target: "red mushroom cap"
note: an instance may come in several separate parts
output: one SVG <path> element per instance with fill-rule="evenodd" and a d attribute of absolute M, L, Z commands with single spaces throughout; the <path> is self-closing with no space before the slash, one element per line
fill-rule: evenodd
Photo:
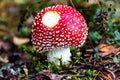
<path fill-rule="evenodd" d="M 53 6 L 46 8 L 39 13 L 38 14 L 35 18 L 33 26 L 32 35 L 32 40 L 33 46 L 37 51 L 48 50 L 53 48 L 68 47 L 81 47 L 85 41 L 85 40 L 87 36 L 87 29 L 88 31 L 87 27 L 84 17 L 79 13 L 81 12 L 79 12 L 73 8 L 69 6 L 63 5 L 55 5 L 57 6 Z"/>

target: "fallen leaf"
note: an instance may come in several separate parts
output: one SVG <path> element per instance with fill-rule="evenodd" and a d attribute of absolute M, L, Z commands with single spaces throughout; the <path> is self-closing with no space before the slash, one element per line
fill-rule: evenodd
<path fill-rule="evenodd" d="M 64 77 L 69 78 L 67 80 L 70 80 L 71 79 L 72 75 L 68 74 L 59 75 L 51 72 L 51 71 L 48 70 L 44 70 L 39 72 L 40 74 L 43 74 L 49 77 L 51 80 L 62 80 L 62 78 L 64 78 Z M 66 80 L 66 79 L 65 80 Z"/>
<path fill-rule="evenodd" d="M 26 67 L 22 69 L 24 70 L 26 76 L 28 76 L 28 69 Z"/>
<path fill-rule="evenodd" d="M 17 45 L 19 45 L 24 44 L 29 42 L 31 40 L 28 38 L 24 38 L 16 37 L 17 36 L 13 37 L 13 43 Z"/>
<path fill-rule="evenodd" d="M 2 41 L 0 41 L 0 49 L 2 49 L 6 51 L 10 50 L 11 46 L 12 45 L 8 42 Z"/>
<path fill-rule="evenodd" d="M 101 44 L 96 47 L 97 48 L 98 48 L 100 55 L 104 57 L 105 56 L 110 54 L 114 52 L 115 48 L 116 47 L 105 44 Z"/>
<path fill-rule="evenodd" d="M 7 63 L 8 63 L 8 57 L 6 55 L 4 58 L 0 56 L 0 62 Z"/>

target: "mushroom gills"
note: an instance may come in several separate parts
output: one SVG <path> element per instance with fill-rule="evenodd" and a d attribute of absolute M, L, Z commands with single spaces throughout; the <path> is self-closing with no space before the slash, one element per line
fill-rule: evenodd
<path fill-rule="evenodd" d="M 65 48 L 58 48 L 48 52 L 47 57 L 48 61 L 52 63 L 57 63 L 55 64 L 60 65 L 61 61 L 63 65 L 64 64 L 69 64 L 71 60 L 71 56 L 70 49 L 69 47 Z"/>

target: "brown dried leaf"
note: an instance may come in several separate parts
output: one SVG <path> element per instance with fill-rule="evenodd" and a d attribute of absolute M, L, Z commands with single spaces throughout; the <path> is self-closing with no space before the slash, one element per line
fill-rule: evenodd
<path fill-rule="evenodd" d="M 60 80 L 64 77 L 69 78 L 69 79 L 73 76 L 69 74 L 66 74 L 60 75 L 50 72 L 52 71 L 46 70 L 44 70 L 39 73 L 42 74 L 43 74 L 47 76 L 52 80 Z"/>
<path fill-rule="evenodd" d="M 97 48 L 99 49 L 99 53 L 100 53 L 102 57 L 103 55 L 103 57 L 110 54 L 114 52 L 115 48 L 114 46 L 110 46 L 106 44 L 101 44 L 96 47 Z"/>
<path fill-rule="evenodd" d="M 4 57 L 0 56 L 0 62 L 7 63 L 9 62 L 7 61 L 9 61 L 7 56 Z"/>
<path fill-rule="evenodd" d="M 0 42 L 0 49 L 6 50 L 7 51 L 11 48 L 11 44 L 9 42 L 1 41 Z"/>
<path fill-rule="evenodd" d="M 13 43 L 17 45 L 19 45 L 24 44 L 29 42 L 31 40 L 28 38 L 20 38 L 15 36 L 14 38 L 13 36 Z"/>

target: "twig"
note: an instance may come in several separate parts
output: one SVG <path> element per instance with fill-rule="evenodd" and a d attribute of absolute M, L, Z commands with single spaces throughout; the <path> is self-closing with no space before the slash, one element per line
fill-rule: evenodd
<path fill-rule="evenodd" d="M 72 0 L 70 0 L 70 2 L 73 8 L 75 8 L 75 5 L 74 5 Z"/>

